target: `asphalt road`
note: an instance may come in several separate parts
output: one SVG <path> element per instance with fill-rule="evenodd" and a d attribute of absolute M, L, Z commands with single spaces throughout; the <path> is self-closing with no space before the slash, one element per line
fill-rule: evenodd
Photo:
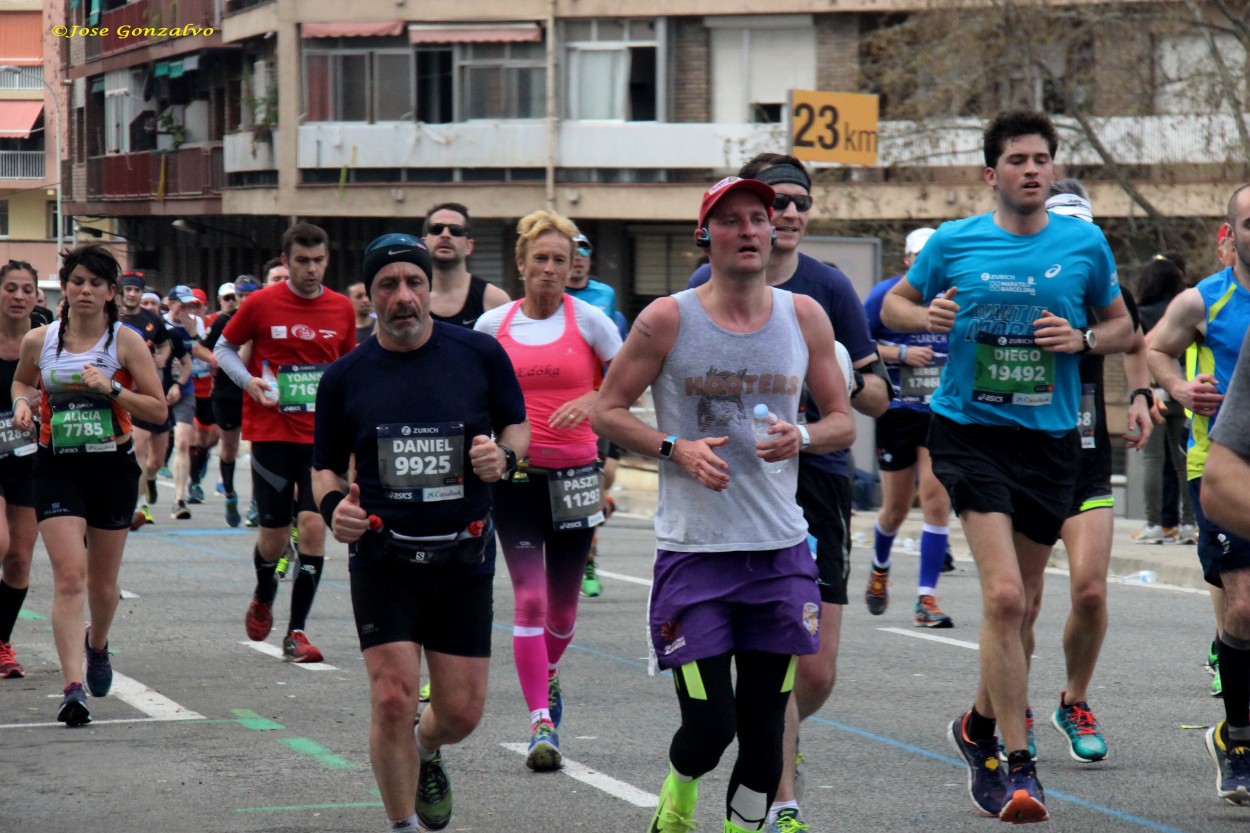
<path fill-rule="evenodd" d="M 42 546 L 36 553 L 32 588 L 13 640 L 29 676 L 0 682 L 0 831 L 90 833 L 385 831 L 386 823 L 368 762 L 368 686 L 352 626 L 344 547 L 334 545 L 308 631 L 327 658 L 322 667 L 285 664 L 275 657 L 290 595 L 290 583 L 281 588 L 267 653 L 246 640 L 242 620 L 254 580 L 250 555 L 254 532 L 226 528 L 216 494 L 186 522 L 168 520 L 170 488 L 163 486 L 156 524 L 130 536 L 121 578 L 126 592 L 111 639 L 118 684 L 108 698 L 90 700 L 94 723 L 71 731 L 54 721 L 61 685 L 48 620 L 51 577 Z M 444 752 L 457 800 L 450 831 L 643 831 L 650 818 L 678 715 L 670 678 L 647 676 L 644 614 L 654 545 L 648 521 L 617 515 L 600 534 L 604 596 L 582 603 L 577 635 L 561 666 L 566 699 L 562 746 L 568 765 L 560 774 L 532 774 L 522 764 L 529 722 L 511 662 L 511 591 L 501 559 L 496 588 L 494 655 L 486 716 L 469 740 Z M 1051 831 L 1243 831 L 1250 822 L 1250 811 L 1219 801 L 1200 730 L 1223 714 L 1201 666 L 1213 627 L 1206 593 L 1160 585 L 1111 585 L 1111 627 L 1090 698 L 1111 747 L 1110 759 L 1092 766 L 1073 761 L 1047 718 L 1065 681 L 1060 639 L 1067 608 L 1066 574 L 1051 573 L 1032 673 L 1032 702 L 1038 714 L 1039 773 L 1047 790 Z M 957 624 L 951 631 L 920 631 L 910 621 L 917 556 L 898 551 L 891 606 L 881 618 L 868 615 L 861 600 L 869 554 L 859 547 L 852 573 L 852 604 L 846 609 L 837 687 L 831 700 L 802 730 L 810 782 L 803 808 L 815 831 L 984 830 L 998 823 L 975 814 L 964 792 L 965 773 L 943 736 L 948 723 L 970 704 L 977 672 L 978 587 L 970 561 L 941 579 L 940 602 Z M 732 749 L 701 785 L 700 830 L 719 831 Z M 868 530 L 872 518 L 858 516 L 857 529 Z"/>

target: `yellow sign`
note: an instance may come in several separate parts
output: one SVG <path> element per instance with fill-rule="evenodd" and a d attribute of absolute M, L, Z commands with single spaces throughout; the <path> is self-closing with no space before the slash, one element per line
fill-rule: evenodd
<path fill-rule="evenodd" d="M 878 124 L 879 102 L 876 95 L 789 90 L 790 150 L 792 155 L 801 160 L 873 166 L 878 162 Z"/>

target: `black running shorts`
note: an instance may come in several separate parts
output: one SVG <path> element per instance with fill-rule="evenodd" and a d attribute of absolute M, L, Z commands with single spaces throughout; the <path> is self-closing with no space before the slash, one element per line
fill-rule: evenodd
<path fill-rule="evenodd" d="M 1206 583 L 1223 588 L 1221 572 L 1250 567 L 1250 541 L 1228 531 L 1205 516 L 1200 502 L 1201 477 L 1187 481 L 1199 530 L 1197 549 Z"/>
<path fill-rule="evenodd" d="M 876 452 L 879 469 L 883 471 L 904 471 L 917 464 L 918 459 L 917 449 L 927 446 L 931 412 L 907 408 L 892 408 L 876 420 Z"/>
<path fill-rule="evenodd" d="M 428 650 L 462 657 L 490 657 L 493 614 L 493 575 L 473 573 L 458 567 L 444 568 L 370 561 L 352 568 L 349 575 L 354 615 L 362 651 L 378 645 L 395 642 L 414 642 Z"/>
<path fill-rule="evenodd" d="M 252 462 L 253 496 L 257 503 L 259 525 L 263 528 L 281 528 L 291 524 L 294 512 L 316 512 L 311 483 L 312 444 L 269 441 L 252 442 Z"/>
<path fill-rule="evenodd" d="M 35 456 L 34 470 L 34 503 L 38 522 L 64 516 L 84 517 L 89 527 L 104 530 L 129 529 L 136 505 L 140 469 L 134 455 L 133 443 L 128 439 L 114 451 L 55 456 L 50 448 L 41 447 Z"/>
<path fill-rule="evenodd" d="M 847 594 L 850 566 L 850 520 L 852 501 L 852 485 L 849 477 L 831 473 L 806 464 L 800 458 L 797 498 L 810 532 L 817 542 L 818 585 L 822 603 L 845 605 L 848 600 Z"/>

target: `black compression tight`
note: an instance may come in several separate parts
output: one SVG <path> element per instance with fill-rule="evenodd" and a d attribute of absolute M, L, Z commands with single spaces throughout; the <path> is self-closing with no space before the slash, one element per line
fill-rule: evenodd
<path fill-rule="evenodd" d="M 678 773 L 697 778 L 715 768 L 722 754 L 737 734 L 739 747 L 727 793 L 727 808 L 739 785 L 766 795 L 769 805 L 774 798 L 782 769 L 782 738 L 786 705 L 792 683 L 791 656 L 749 651 L 742 651 L 696 661 L 673 671 L 683 721 L 670 745 L 670 761 Z M 736 659 L 737 686 L 735 690 L 731 673 L 731 659 Z"/>

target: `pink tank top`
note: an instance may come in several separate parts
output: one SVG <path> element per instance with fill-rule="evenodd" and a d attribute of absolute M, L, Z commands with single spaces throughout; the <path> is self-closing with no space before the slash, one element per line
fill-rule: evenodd
<path fill-rule="evenodd" d="M 602 363 L 578 330 L 572 297 L 567 295 L 563 298 L 564 330 L 556 341 L 538 345 L 522 344 L 510 336 L 510 324 L 524 301 L 515 301 L 502 320 L 496 337 L 511 360 L 524 396 L 531 429 L 530 460 L 533 465 L 542 468 L 558 468 L 585 465 L 598 458 L 597 439 L 587 419 L 572 430 L 552 429 L 548 419 L 558 407 L 596 388 Z"/>

